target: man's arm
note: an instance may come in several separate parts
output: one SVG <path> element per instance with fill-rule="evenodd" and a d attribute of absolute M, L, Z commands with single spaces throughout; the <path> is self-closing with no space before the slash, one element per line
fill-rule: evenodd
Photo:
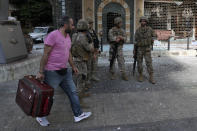
<path fill-rule="evenodd" d="M 47 64 L 48 58 L 50 53 L 52 49 L 52 47 L 47 45 L 45 45 L 44 48 L 44 53 L 42 57 L 40 63 L 40 67 L 38 75 L 37 73 L 37 78 L 40 79 L 42 79 L 43 81 L 44 77 L 44 73 L 43 75 L 45 66 Z"/>
<path fill-rule="evenodd" d="M 69 63 L 72 68 L 72 69 L 76 67 L 75 66 L 73 60 L 72 54 L 70 52 L 69 57 Z"/>
<path fill-rule="evenodd" d="M 78 73 L 79 72 L 77 68 L 76 68 L 74 64 L 73 59 L 71 52 L 70 51 L 69 57 L 69 61 L 68 61 L 70 65 L 71 66 L 73 71 L 76 73 Z"/>
<path fill-rule="evenodd" d="M 42 73 L 44 72 L 44 68 L 47 63 L 48 59 L 49 56 L 52 49 L 52 47 L 47 45 L 45 45 L 44 48 L 44 53 L 41 59 L 40 66 L 40 68 L 39 72 Z"/>

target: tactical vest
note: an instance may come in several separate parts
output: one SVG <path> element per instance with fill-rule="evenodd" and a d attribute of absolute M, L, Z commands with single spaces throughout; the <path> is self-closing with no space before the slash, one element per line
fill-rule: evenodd
<path fill-rule="evenodd" d="M 138 40 L 136 40 L 137 42 L 137 46 L 142 47 L 150 47 L 153 43 L 152 44 L 153 39 L 152 36 L 153 38 L 152 33 L 152 29 L 149 27 L 140 27 L 137 33 L 138 37 Z"/>
<path fill-rule="evenodd" d="M 73 40 L 71 48 L 71 54 L 75 57 L 85 61 L 88 61 L 90 58 L 90 52 L 87 52 L 87 51 L 83 49 L 82 45 L 80 43 L 79 37 L 79 33 L 77 33 L 77 35 L 75 39 Z"/>
<path fill-rule="evenodd" d="M 112 30 L 112 35 L 115 36 L 124 36 L 124 32 L 120 29 L 114 28 L 114 27 L 110 30 Z M 117 43 L 121 45 L 124 44 L 124 41 L 120 41 L 121 42 Z M 114 42 L 109 42 L 112 44 L 114 44 Z M 116 43 L 116 42 L 115 41 L 115 43 Z"/>

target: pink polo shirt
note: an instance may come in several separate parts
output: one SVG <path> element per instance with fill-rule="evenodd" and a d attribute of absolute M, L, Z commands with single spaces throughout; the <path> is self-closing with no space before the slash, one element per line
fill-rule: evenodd
<path fill-rule="evenodd" d="M 45 70 L 59 70 L 67 67 L 71 45 L 71 40 L 69 35 L 66 36 L 66 37 L 58 30 L 56 30 L 52 32 L 45 38 L 44 43 L 44 44 L 52 47 L 52 50 L 48 58 L 48 61 L 46 67 L 45 65 Z"/>

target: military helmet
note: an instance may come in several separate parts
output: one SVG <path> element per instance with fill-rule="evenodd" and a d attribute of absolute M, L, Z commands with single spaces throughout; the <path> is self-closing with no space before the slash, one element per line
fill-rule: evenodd
<path fill-rule="evenodd" d="M 87 31 L 88 29 L 88 24 L 86 20 L 80 19 L 77 24 L 77 30 L 80 31 Z"/>
<path fill-rule="evenodd" d="M 92 20 L 89 16 L 87 19 L 86 17 L 86 21 L 89 23 L 87 24 L 90 24 L 94 22 L 93 19 Z"/>
<path fill-rule="evenodd" d="M 148 18 L 144 16 L 143 15 L 140 19 L 140 23 L 143 21 L 141 20 L 146 20 L 144 21 L 148 22 Z"/>
<path fill-rule="evenodd" d="M 114 20 L 114 24 L 116 25 L 122 22 L 123 21 L 121 17 L 116 17 Z"/>

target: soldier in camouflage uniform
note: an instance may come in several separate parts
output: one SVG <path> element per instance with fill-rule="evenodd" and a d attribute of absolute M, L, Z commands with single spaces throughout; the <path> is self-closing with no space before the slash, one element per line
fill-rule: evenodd
<path fill-rule="evenodd" d="M 135 37 L 135 46 L 133 47 L 136 48 L 137 48 L 137 61 L 139 76 L 138 80 L 139 82 L 143 82 L 143 58 L 145 58 L 147 69 L 148 72 L 150 77 L 149 79 L 150 83 L 155 84 L 155 82 L 153 78 L 153 70 L 152 63 L 151 52 L 151 48 L 153 44 L 154 40 L 153 38 L 156 36 L 153 29 L 151 27 L 147 26 L 148 20 L 146 17 L 141 17 L 140 19 L 141 27 L 140 27 L 136 30 Z M 134 52 L 134 54 L 136 53 L 134 48 Z"/>
<path fill-rule="evenodd" d="M 125 63 L 123 53 L 123 45 L 126 40 L 126 34 L 124 29 L 122 29 L 122 18 L 118 17 L 114 19 L 114 22 L 115 26 L 111 29 L 109 31 L 109 38 L 110 46 L 109 57 L 110 65 L 113 65 L 109 67 L 111 68 L 110 69 L 111 77 L 112 80 L 115 79 L 115 73 L 114 69 L 115 67 L 115 63 L 116 59 L 117 59 L 120 71 L 122 74 L 122 79 L 126 81 L 128 81 L 128 76 L 126 75 L 125 68 Z"/>
<path fill-rule="evenodd" d="M 88 27 L 88 23 L 84 20 L 79 20 L 78 24 L 77 25 L 77 29 L 78 33 L 73 34 L 72 40 L 72 44 L 71 51 L 74 58 L 74 62 L 79 71 L 78 75 L 77 76 L 76 84 L 79 94 L 79 98 L 81 98 L 85 97 L 90 95 L 85 92 L 86 91 L 85 89 L 88 82 L 88 62 L 91 56 L 91 52 L 95 51 L 94 50 L 93 43 L 89 43 L 87 35 Z"/>
<path fill-rule="evenodd" d="M 98 81 L 96 82 L 100 81 L 99 78 L 98 79 L 96 75 L 97 71 L 98 62 L 99 48 L 99 41 L 96 33 L 94 29 L 93 28 L 93 20 L 90 18 L 88 18 L 86 19 L 89 25 L 89 29 L 88 32 L 90 35 L 93 41 L 94 45 L 94 53 L 91 58 L 89 66 L 91 67 L 89 67 L 90 71 L 90 79 L 94 81 Z"/>

